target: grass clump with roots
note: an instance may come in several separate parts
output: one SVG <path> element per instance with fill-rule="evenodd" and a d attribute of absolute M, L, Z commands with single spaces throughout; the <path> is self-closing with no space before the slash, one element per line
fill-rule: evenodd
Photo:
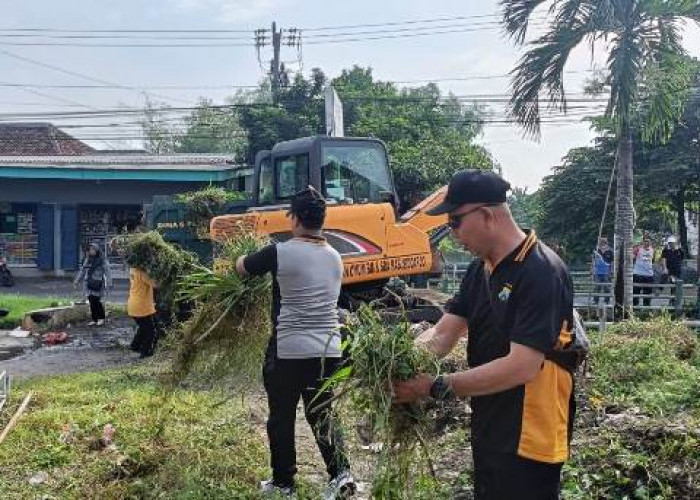
<path fill-rule="evenodd" d="M 430 424 L 425 403 L 397 404 L 392 401 L 391 381 L 408 380 L 420 373 L 436 374 L 439 370 L 439 365 L 433 354 L 414 345 L 414 336 L 407 321 L 389 326 L 383 324 L 378 314 L 368 306 L 362 306 L 356 314 L 356 319 L 349 327 L 351 336 L 344 347 L 350 352 L 351 364 L 340 369 L 328 380 L 327 385 L 338 389 L 336 399 L 349 403 L 351 412 L 359 416 L 370 416 L 374 439 L 382 445 L 378 454 L 372 484 L 372 498 L 387 500 L 411 498 L 411 493 L 426 471 L 435 475 L 424 436 L 429 432 Z"/>

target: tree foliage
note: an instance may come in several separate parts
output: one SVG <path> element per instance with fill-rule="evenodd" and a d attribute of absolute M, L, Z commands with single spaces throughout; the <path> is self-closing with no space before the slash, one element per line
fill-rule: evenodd
<path fill-rule="evenodd" d="M 544 34 L 527 43 L 528 48 L 513 71 L 512 91 L 510 110 L 515 118 L 530 135 L 539 136 L 543 102 L 547 107 L 566 111 L 567 105 L 564 78 L 565 67 L 572 51 L 586 42 L 593 50 L 598 42 L 604 42 L 608 49 L 604 87 L 610 92 L 605 115 L 612 125 L 618 141 L 617 162 L 616 220 L 615 231 L 620 243 L 615 264 L 616 283 L 615 290 L 616 302 L 623 313 L 632 306 L 632 239 L 634 227 L 633 198 L 633 146 L 631 125 L 634 110 L 646 111 L 642 130 L 644 137 L 665 141 L 672 133 L 675 122 L 682 116 L 684 98 L 691 82 L 691 73 L 684 63 L 685 51 L 681 44 L 681 29 L 684 20 L 700 22 L 700 3 L 689 0 L 502 0 L 503 22 L 507 32 L 519 44 L 524 44 L 530 29 L 530 22 L 540 7 L 550 7 L 546 13 L 549 23 Z"/>
<path fill-rule="evenodd" d="M 599 227 L 602 219 L 610 176 L 614 160 L 614 150 L 600 143 L 597 147 L 588 147 L 573 149 L 567 154 L 562 165 L 554 167 L 552 174 L 544 178 L 541 187 L 537 193 L 542 208 L 536 224 L 540 236 L 546 240 L 557 240 L 565 248 L 570 259 L 574 262 L 585 260 L 595 245 Z M 614 216 L 613 202 L 615 193 L 613 187 L 603 231 L 603 235 L 611 235 Z"/>
<path fill-rule="evenodd" d="M 150 149 L 156 153 L 179 152 L 225 152 L 236 155 L 241 162 L 253 163 L 257 151 L 269 149 L 277 142 L 325 133 L 325 119 L 323 95 L 326 85 L 332 84 L 343 102 L 346 136 L 378 138 L 386 143 L 401 205 L 405 210 L 430 192 L 447 183 L 454 172 L 467 167 L 492 168 L 494 163 L 488 151 L 474 142 L 482 130 L 481 110 L 477 106 L 465 105 L 455 97 L 443 95 L 436 85 L 430 84 L 414 88 L 398 88 L 395 84 L 375 80 L 371 69 L 355 66 L 342 72 L 332 81 L 318 68 L 312 70 L 308 79 L 299 73 L 281 88 L 274 104 L 269 86 L 264 84 L 254 91 L 239 93 L 231 98 L 231 103 L 241 105 L 229 108 L 213 108 L 209 102 L 202 102 L 183 125 L 175 126 L 151 108 L 143 123 Z"/>
<path fill-rule="evenodd" d="M 635 132 L 633 157 L 635 165 L 635 203 L 636 225 L 638 229 L 663 234 L 679 234 L 682 246 L 688 251 L 688 240 L 684 217 L 687 210 L 696 210 L 700 196 L 700 97 L 692 91 L 688 96 L 682 118 L 674 125 L 673 133 L 664 144 L 647 143 L 642 139 L 643 131 L 637 120 L 643 120 L 643 113 L 634 112 L 635 120 L 632 127 Z M 537 221 L 538 230 L 545 238 L 559 236 L 575 262 L 586 258 L 595 244 L 611 170 L 614 162 L 616 143 L 608 122 L 602 117 L 594 121 L 600 134 L 593 147 L 573 149 L 569 152 L 562 165 L 554 168 L 552 174 L 545 178 L 537 194 L 542 205 L 542 211 Z M 613 206 L 611 201 L 603 234 L 610 238 Z M 613 184 L 610 200 L 614 199 L 615 189 Z M 700 70 L 697 71 L 695 89 L 700 75 Z"/>

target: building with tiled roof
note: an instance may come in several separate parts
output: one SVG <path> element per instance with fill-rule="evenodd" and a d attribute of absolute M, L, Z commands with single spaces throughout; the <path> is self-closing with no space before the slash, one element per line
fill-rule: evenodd
<path fill-rule="evenodd" d="M 95 154 L 95 150 L 90 146 L 66 133 L 50 123 L 0 123 L 0 155 L 9 156 L 68 156 Z"/>

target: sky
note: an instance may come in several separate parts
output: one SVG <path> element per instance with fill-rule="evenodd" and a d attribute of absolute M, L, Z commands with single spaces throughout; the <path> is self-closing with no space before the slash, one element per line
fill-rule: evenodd
<path fill-rule="evenodd" d="M 504 119 L 504 103 L 492 101 L 507 96 L 509 80 L 504 76 L 513 68 L 523 51 L 506 38 L 498 23 L 498 0 L 404 0 L 400 2 L 292 0 L 45 0 L 28 2 L 0 0 L 0 120 L 51 121 L 99 148 L 139 146 L 116 139 L 138 135 L 137 117 L 104 118 L 46 117 L 48 112 L 142 109 L 147 99 L 172 106 L 193 106 L 201 96 L 222 104 L 234 86 L 255 86 L 264 75 L 271 53 L 269 47 L 263 48 L 259 58 L 250 41 L 254 29 L 269 28 L 273 20 L 284 29 L 302 29 L 302 51 L 287 46 L 282 48 L 282 59 L 293 69 L 309 70 L 319 66 L 330 78 L 355 64 L 372 68 L 376 78 L 418 85 L 435 79 L 443 91 L 462 96 L 488 95 L 492 120 Z M 512 185 L 533 191 L 570 148 L 588 145 L 593 136 L 581 118 L 585 108 L 544 126 L 539 141 L 524 137 L 521 129 L 509 123 L 488 123 L 479 141 L 489 149 Z M 580 94 L 592 68 L 601 68 L 606 51 L 581 48 L 574 53 L 566 72 L 566 89 L 571 95 Z M 213 37 L 229 38 L 216 47 L 98 47 L 94 44 L 205 44 L 213 42 L 153 39 L 157 37 Z M 64 30 L 242 30 L 217 33 L 92 33 L 70 32 Z M 690 54 L 700 58 L 700 30 L 688 27 L 684 42 Z M 340 33 L 364 33 L 359 38 L 376 38 L 388 29 L 395 35 L 422 33 L 418 36 L 352 41 Z M 377 27 L 346 28 L 342 26 L 383 24 Z M 29 28 L 65 31 L 8 31 Z M 74 88 L 78 86 L 108 85 L 112 88 Z M 125 38 L 93 38 L 116 34 Z M 128 124 L 117 128 L 107 126 L 116 122 Z M 424 24 L 416 21 L 444 19 Z"/>

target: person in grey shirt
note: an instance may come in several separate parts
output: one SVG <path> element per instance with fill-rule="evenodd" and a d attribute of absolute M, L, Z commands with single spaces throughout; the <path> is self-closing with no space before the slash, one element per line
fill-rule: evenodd
<path fill-rule="evenodd" d="M 92 321 L 87 324 L 90 326 L 103 326 L 105 322 L 106 316 L 104 305 L 102 301 L 107 294 L 108 289 L 112 287 L 112 280 L 109 262 L 103 253 L 98 243 L 94 242 L 89 245 L 88 251 L 82 266 L 75 277 L 73 284 L 76 288 L 81 282 L 83 291 L 88 300 L 90 307 Z"/>
<path fill-rule="evenodd" d="M 355 488 L 339 427 L 335 422 L 330 402 L 333 396 L 332 389 L 321 391 L 322 384 L 341 365 L 340 330 L 337 306 L 343 274 L 341 256 L 325 240 L 322 231 L 326 213 L 326 202 L 319 192 L 310 187 L 292 197 L 290 212 L 292 238 L 285 242 L 272 244 L 253 254 L 239 258 L 235 266 L 240 275 L 262 275 L 271 272 L 273 279 L 272 322 L 273 330 L 266 354 L 263 370 L 263 377 L 268 399 L 269 413 L 267 428 L 271 454 L 272 479 L 261 483 L 262 493 L 293 496 L 295 488 L 294 477 L 297 471 L 294 435 L 297 403 L 302 399 L 306 418 L 312 428 L 330 478 L 324 499 L 344 498 L 354 493 Z"/>

